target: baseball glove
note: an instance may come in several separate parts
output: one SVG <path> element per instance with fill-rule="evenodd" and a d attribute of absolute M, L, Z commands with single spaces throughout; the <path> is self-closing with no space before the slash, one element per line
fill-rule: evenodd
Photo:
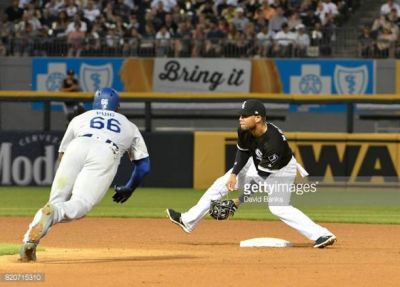
<path fill-rule="evenodd" d="M 231 216 L 233 216 L 238 207 L 236 205 L 233 200 L 212 200 L 211 203 L 209 211 L 210 216 L 217 220 L 225 220 L 229 218 Z"/>

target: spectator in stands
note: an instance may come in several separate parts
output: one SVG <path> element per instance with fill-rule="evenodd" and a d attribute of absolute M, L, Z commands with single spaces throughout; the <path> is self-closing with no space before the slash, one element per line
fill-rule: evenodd
<path fill-rule="evenodd" d="M 227 0 L 222 0 L 220 1 L 216 1 L 215 10 L 217 16 L 220 17 L 222 13 L 222 11 L 226 9 L 227 8 L 228 8 Z"/>
<path fill-rule="evenodd" d="M 383 30 L 378 36 L 377 41 L 376 48 L 377 46 L 377 56 L 381 58 L 386 58 L 390 55 L 391 56 L 393 56 L 394 48 L 394 44 L 397 39 L 397 35 L 395 35 L 388 25 Z"/>
<path fill-rule="evenodd" d="M 177 29 L 177 27 L 179 23 L 188 21 L 191 22 L 192 20 L 193 14 L 194 13 L 190 11 L 182 13 L 184 12 L 181 12 L 186 10 L 181 9 L 177 4 L 172 10 L 172 11 L 170 14 L 172 18 L 174 23 L 177 25 L 176 27 Z M 187 25 L 188 27 L 192 27 L 191 25 Z"/>
<path fill-rule="evenodd" d="M 268 26 L 264 26 L 261 31 L 257 34 L 258 51 L 258 55 L 262 57 L 269 57 L 271 54 L 271 50 L 273 46 L 273 41 L 274 33 L 268 30 Z"/>
<path fill-rule="evenodd" d="M 135 11 L 137 8 L 137 6 L 135 4 L 135 0 L 124 0 L 124 3 L 128 6 L 131 11 Z"/>
<path fill-rule="evenodd" d="M 229 23 L 231 23 L 235 17 L 236 7 L 233 3 L 229 3 L 228 1 L 228 7 L 223 10 L 221 16 Z"/>
<path fill-rule="evenodd" d="M 42 27 L 42 26 L 39 20 L 34 13 L 36 12 L 34 11 L 28 11 L 30 12 L 26 12 L 23 17 L 25 21 L 29 22 L 31 25 L 34 32 L 35 30 L 35 32 L 41 29 Z"/>
<path fill-rule="evenodd" d="M 232 23 L 228 25 L 228 28 L 226 36 L 224 53 L 226 57 L 233 57 L 237 56 L 238 52 L 237 53 L 238 48 L 237 46 L 237 42 L 239 38 L 239 32 L 236 27 L 233 23 Z"/>
<path fill-rule="evenodd" d="M 245 33 L 239 31 L 235 40 L 236 44 L 236 49 L 234 52 L 234 57 L 249 57 L 250 51 L 249 46 L 249 42 L 246 37 Z"/>
<path fill-rule="evenodd" d="M 271 6 L 269 0 L 264 0 L 262 8 L 258 11 L 257 10 L 257 14 L 260 13 L 260 15 L 263 15 L 264 19 L 270 21 L 277 13 L 277 11 L 274 6 Z"/>
<path fill-rule="evenodd" d="M 400 6 L 392 0 L 387 0 L 387 3 L 383 4 L 381 7 L 380 11 L 381 15 L 385 16 L 389 14 L 390 13 L 392 9 L 396 9 L 396 10 L 399 16 L 400 10 Z"/>
<path fill-rule="evenodd" d="M 380 32 L 384 30 L 385 27 L 388 27 L 389 23 L 387 20 L 386 16 L 382 15 L 380 17 L 374 20 L 373 24 L 371 29 L 372 37 L 376 39 L 378 38 Z"/>
<path fill-rule="evenodd" d="M 86 33 L 81 30 L 81 22 L 79 21 L 75 21 L 74 24 L 74 29 L 68 32 L 67 37 L 67 44 L 69 45 L 68 54 L 69 57 L 80 57 L 83 47 L 83 43 L 85 38 L 85 34 Z"/>
<path fill-rule="evenodd" d="M 192 57 L 200 57 L 204 55 L 205 44 L 204 46 L 204 44 L 206 40 L 206 36 L 204 26 L 201 24 L 197 24 L 193 33 L 193 42 Z"/>
<path fill-rule="evenodd" d="M 65 36 L 67 35 L 67 31 L 66 33 L 69 24 L 67 15 L 65 11 L 61 11 L 56 21 L 54 21 L 51 25 L 51 29 L 49 32 L 50 35 L 54 35 L 54 37 L 60 38 Z"/>
<path fill-rule="evenodd" d="M 92 56 L 98 55 L 100 54 L 101 44 L 100 38 L 101 34 L 101 30 L 100 25 L 99 23 L 94 23 L 91 30 L 90 31 L 87 35 L 86 40 L 86 47 L 85 45 L 86 54 Z"/>
<path fill-rule="evenodd" d="M 107 33 L 105 37 L 105 42 L 107 54 L 113 55 L 115 53 L 119 46 L 120 42 L 120 32 L 116 24 L 112 25 L 107 29 Z"/>
<path fill-rule="evenodd" d="M 331 0 L 324 0 L 324 8 L 327 14 L 329 14 L 334 18 L 339 15 L 339 11 L 337 5 Z"/>
<path fill-rule="evenodd" d="M 302 2 L 305 2 L 301 0 L 291 0 L 289 1 L 289 5 L 293 10 L 298 11 L 300 11 L 301 6 Z"/>
<path fill-rule="evenodd" d="M 242 7 L 237 7 L 235 11 L 235 16 L 232 21 L 238 31 L 243 32 L 245 28 L 245 27 L 249 22 L 248 18 L 244 17 L 244 11 Z"/>
<path fill-rule="evenodd" d="M 86 22 L 85 22 L 81 20 L 81 16 L 78 14 L 77 13 L 74 17 L 74 18 L 73 22 L 69 23 L 65 32 L 67 35 L 71 32 L 76 31 L 77 27 L 79 27 L 79 31 L 84 33 L 87 32 L 87 26 Z"/>
<path fill-rule="evenodd" d="M 326 7 L 322 1 L 319 1 L 316 9 L 315 14 L 319 19 L 322 25 L 325 25 L 327 21 L 327 18 L 330 17 L 330 16 L 326 8 Z"/>
<path fill-rule="evenodd" d="M 297 31 L 295 43 L 295 56 L 298 57 L 306 57 L 307 55 L 307 50 L 310 45 L 310 38 L 308 34 L 307 34 L 305 30 L 305 26 L 303 24 L 299 24 L 296 28 Z"/>
<path fill-rule="evenodd" d="M 135 30 L 139 31 L 140 24 L 137 18 L 137 15 L 133 14 L 130 17 L 129 22 L 126 26 L 127 30 L 131 29 L 132 28 L 137 29 Z"/>
<path fill-rule="evenodd" d="M 151 4 L 151 8 L 156 8 L 159 2 L 162 2 L 164 11 L 166 12 L 170 12 L 173 8 L 173 7 L 177 5 L 177 1 L 175 0 L 152 0 Z"/>
<path fill-rule="evenodd" d="M 303 0 L 300 7 L 299 11 L 301 15 L 303 15 L 309 11 L 311 10 L 314 11 L 316 10 L 317 2 L 318 1 L 307 0 Z"/>
<path fill-rule="evenodd" d="M 37 31 L 33 29 L 33 28 L 29 21 L 29 15 L 26 13 L 18 24 L 15 25 L 14 54 L 16 56 L 32 56 L 33 54 L 33 38 L 37 35 Z"/>
<path fill-rule="evenodd" d="M 50 0 L 45 4 L 44 9 L 47 10 L 49 17 L 51 20 L 55 20 L 57 19 L 63 5 L 63 0 Z"/>
<path fill-rule="evenodd" d="M 314 27 L 314 28 L 311 33 L 311 46 L 319 46 L 322 44 L 323 38 L 323 33 L 321 29 L 321 23 L 317 22 Z"/>
<path fill-rule="evenodd" d="M 124 40 L 123 49 L 123 55 L 126 56 L 137 56 L 141 39 L 141 36 L 138 31 L 135 27 L 131 27 Z"/>
<path fill-rule="evenodd" d="M 169 55 L 170 51 L 171 44 L 170 39 L 171 41 L 171 36 L 169 32 L 167 31 L 166 26 L 162 26 L 158 32 L 157 32 L 155 37 L 156 41 L 156 56 L 161 57 L 165 57 Z"/>
<path fill-rule="evenodd" d="M 19 0 L 19 7 L 25 9 L 26 9 L 26 7 L 33 1 L 31 0 Z"/>
<path fill-rule="evenodd" d="M 215 12 L 212 5 L 212 1 L 208 0 L 205 1 L 205 2 L 201 4 L 200 8 L 198 9 L 198 13 L 206 15 L 208 17 L 214 17 L 215 13 L 214 15 Z"/>
<path fill-rule="evenodd" d="M 306 15 L 303 16 L 302 19 L 303 24 L 305 25 L 307 29 L 312 30 L 315 26 L 316 23 L 320 23 L 321 22 L 318 16 L 316 16 L 314 10 L 310 10 L 312 9 L 306 11 Z"/>
<path fill-rule="evenodd" d="M 392 8 L 390 12 L 386 17 L 388 21 L 396 25 L 397 26 L 399 26 L 400 24 L 400 18 L 398 12 L 395 8 Z"/>
<path fill-rule="evenodd" d="M 211 21 L 210 20 L 209 26 L 209 30 L 207 34 L 206 49 L 206 55 L 209 57 L 216 57 L 221 56 L 221 54 L 223 42 L 226 37 L 225 33 L 219 28 L 215 22 Z"/>
<path fill-rule="evenodd" d="M 373 57 L 374 53 L 374 40 L 371 36 L 370 28 L 368 26 L 364 26 L 362 30 L 361 34 L 358 39 L 359 39 L 359 52 L 361 56 L 361 57 L 368 58 Z"/>
<path fill-rule="evenodd" d="M 115 15 L 121 17 L 123 21 L 127 22 L 129 19 L 131 13 L 131 9 L 124 3 L 124 0 L 116 0 L 114 6 L 113 5 L 113 10 Z"/>
<path fill-rule="evenodd" d="M 6 49 L 5 54 L 7 54 L 7 45 L 9 45 L 11 38 L 11 36 L 10 38 L 12 28 L 14 25 L 9 21 L 8 20 L 6 15 L 2 15 L 2 13 L 0 13 L 0 44 L 2 48 L 2 49 Z"/>
<path fill-rule="evenodd" d="M 170 13 L 166 13 L 168 14 L 165 14 L 164 23 L 164 25 L 166 29 L 169 33 L 171 37 L 175 36 L 175 35 L 177 28 L 177 24 L 175 23 L 173 18 L 171 14 Z"/>
<path fill-rule="evenodd" d="M 155 35 L 153 26 L 151 24 L 147 24 L 145 27 L 145 31 L 142 35 L 142 39 L 140 43 L 139 55 L 141 56 L 148 57 L 153 57 L 155 53 L 154 49 L 155 49 L 154 43 L 154 39 Z"/>
<path fill-rule="evenodd" d="M 260 17 L 256 16 L 257 12 L 256 11 L 254 17 L 253 15 L 254 20 L 253 22 L 255 26 L 255 32 L 258 33 L 266 26 L 268 29 L 268 23 L 265 19 L 264 17 Z"/>
<path fill-rule="evenodd" d="M 177 57 L 189 57 L 191 54 L 192 43 L 191 42 L 193 36 L 191 31 L 186 22 L 179 22 L 177 31 L 175 35 L 175 39 L 174 43 L 175 47 L 175 52 L 174 56 Z"/>
<path fill-rule="evenodd" d="M 287 23 L 283 23 L 279 32 L 278 31 L 274 37 L 275 44 L 274 47 L 274 55 L 281 57 L 290 57 L 291 55 L 294 42 L 293 39 L 294 37 L 290 34 L 288 25 Z"/>
<path fill-rule="evenodd" d="M 11 0 L 10 5 L 10 6 L 5 9 L 5 13 L 8 19 L 8 21 L 13 22 L 15 22 L 21 20 L 24 13 L 24 9 L 20 8 L 19 5 L 19 1 L 17 0 Z"/>
<path fill-rule="evenodd" d="M 282 25 L 285 23 L 287 23 L 287 18 L 283 15 L 284 13 L 282 7 L 277 7 L 276 11 L 276 15 L 272 17 L 269 23 L 269 31 L 272 31 L 276 33 L 280 31 L 282 31 Z"/>
<path fill-rule="evenodd" d="M 44 9 L 43 10 L 37 9 L 35 9 L 34 15 L 39 21 L 42 28 L 42 30 L 46 30 L 43 32 L 48 32 L 49 27 L 51 27 L 51 24 L 54 19 L 49 16 L 49 14 L 48 10 Z"/>
<path fill-rule="evenodd" d="M 153 24 L 153 28 L 158 31 L 161 27 L 163 25 L 164 25 L 166 13 L 164 9 L 163 2 L 161 2 L 161 1 L 157 3 L 157 6 L 152 9 L 152 10 L 148 12 L 148 15 L 151 15 L 151 20 Z"/>
<path fill-rule="evenodd" d="M 63 5 L 61 9 L 63 9 L 67 14 L 70 19 L 72 19 L 76 14 L 77 16 L 78 10 L 79 12 L 79 8 L 74 2 L 74 0 L 64 0 L 64 7 Z"/>
<path fill-rule="evenodd" d="M 302 24 L 302 21 L 298 12 L 295 11 L 288 19 L 288 22 L 289 30 L 293 30 L 291 29 L 298 27 L 298 25 Z"/>
<path fill-rule="evenodd" d="M 97 19 L 96 18 L 100 16 L 100 11 L 95 5 L 95 4 L 94 0 L 87 0 L 87 4 L 83 10 L 84 16 L 87 19 L 91 22 L 93 22 Z"/>
<path fill-rule="evenodd" d="M 115 22 L 116 20 L 116 15 L 114 13 L 113 9 L 112 2 L 107 2 L 107 3 L 103 10 L 103 13 L 107 22 Z"/>

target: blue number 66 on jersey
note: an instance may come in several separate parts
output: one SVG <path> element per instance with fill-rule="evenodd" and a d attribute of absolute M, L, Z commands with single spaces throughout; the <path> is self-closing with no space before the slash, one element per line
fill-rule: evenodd
<path fill-rule="evenodd" d="M 102 117 L 94 117 L 90 122 L 90 127 L 93 128 L 98 129 L 102 129 L 106 127 L 109 130 L 116 133 L 120 133 L 121 131 L 120 125 L 121 127 L 121 125 L 119 121 L 115 119 L 109 119 L 107 120 Z"/>

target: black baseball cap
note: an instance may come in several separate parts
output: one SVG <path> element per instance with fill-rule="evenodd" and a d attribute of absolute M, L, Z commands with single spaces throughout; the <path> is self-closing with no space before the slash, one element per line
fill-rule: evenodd
<path fill-rule="evenodd" d="M 75 74 L 74 70 L 71 69 L 67 71 L 67 75 L 74 75 Z"/>
<path fill-rule="evenodd" d="M 264 105 L 261 101 L 254 99 L 250 99 L 243 102 L 242 105 L 241 109 L 239 113 L 242 116 L 252 116 L 252 115 L 264 117 L 266 116 L 266 110 Z"/>

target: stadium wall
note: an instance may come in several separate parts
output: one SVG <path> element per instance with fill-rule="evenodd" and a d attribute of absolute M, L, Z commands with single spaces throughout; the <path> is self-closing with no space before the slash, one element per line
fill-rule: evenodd
<path fill-rule="evenodd" d="M 149 78 L 155 71 L 154 59 L 127 59 L 124 63 L 122 59 L 108 58 L 97 59 L 73 58 L 75 59 L 61 58 L 57 60 L 53 58 L 12 58 L 2 57 L 0 61 L 0 90 L 35 90 L 39 87 L 38 76 L 48 74 L 49 64 L 61 62 L 65 64 L 64 69 L 73 67 L 77 73 L 88 71 L 99 73 L 94 67 L 96 63 L 106 68 L 113 67 L 112 73 L 114 78 L 118 79 L 121 69 L 124 68 L 127 75 L 146 76 L 143 80 L 146 84 L 140 89 L 145 90 L 152 84 Z M 253 60 L 251 69 L 252 77 L 249 84 L 253 91 L 262 91 L 266 89 L 286 92 L 287 86 L 285 72 L 290 69 L 291 62 L 299 72 L 301 65 L 308 64 L 322 63 L 320 67 L 335 61 L 335 59 L 321 61 L 313 59 L 303 60 L 296 59 L 292 60 L 288 59 L 279 60 L 275 63 L 270 60 Z M 290 111 L 286 116 L 286 121 L 279 124 L 281 128 L 287 131 L 298 131 L 319 132 L 323 131 L 340 132 L 346 131 L 346 120 L 343 114 L 337 113 L 336 107 L 327 107 L 318 108 L 319 113 L 312 115 L 308 113 L 295 113 L 298 109 L 294 106 L 290 106 Z M 0 102 L 0 129 L 10 131 L 27 131 L 43 129 L 43 115 L 40 105 L 34 105 L 30 103 Z M 372 77 L 367 80 L 375 84 L 366 91 L 377 93 L 394 93 L 400 90 L 398 86 L 396 61 L 390 60 L 356 60 L 358 64 L 373 63 Z M 54 105 L 51 119 L 52 129 L 61 131 L 65 129 L 65 118 L 61 105 Z M 355 132 L 369 132 L 374 129 L 373 122 L 355 119 Z M 117 86 L 123 86 L 123 74 L 120 81 L 115 80 L 110 84 Z M 349 60 L 338 59 L 336 63 L 341 66 L 354 60 Z M 268 71 L 276 76 L 265 79 L 262 75 Z M 166 126 L 174 125 L 175 121 L 164 121 L 161 125 Z M 222 127 L 231 128 L 231 123 L 220 122 Z M 276 81 L 277 68 L 282 79 Z M 310 106 L 306 111 L 317 111 L 315 107 Z M 332 73 L 332 65 L 328 65 L 327 72 Z M 230 62 L 232 70 L 235 69 L 234 62 Z M 139 127 L 143 127 L 143 121 L 138 121 Z M 325 126 L 329 122 L 335 122 L 335 125 Z M 201 63 L 204 59 L 195 59 Z M 207 121 L 201 125 L 207 126 Z M 298 122 L 303 123 L 299 128 Z M 90 74 L 85 78 L 91 78 Z M 211 126 L 214 121 L 210 121 Z"/>
<path fill-rule="evenodd" d="M 375 184 L 398 184 L 400 173 L 400 136 L 396 134 L 352 134 L 330 133 L 287 133 L 288 140 L 297 159 L 310 174 L 314 178 L 329 184 L 354 184 L 368 186 Z M 145 187 L 192 187 L 202 189 L 206 188 L 217 178 L 223 175 L 233 165 L 236 148 L 236 133 L 230 132 L 211 132 L 177 133 L 170 132 L 166 133 L 144 133 L 144 137 L 149 149 L 152 169 L 144 183 Z M 4 186 L 10 185 L 23 186 L 50 186 L 56 169 L 57 150 L 62 137 L 62 132 L 2 132 L 0 136 L 0 183 Z M 118 175 L 114 182 L 120 184 L 126 182 L 129 177 L 131 170 L 129 160 L 125 156 L 121 161 Z"/>
<path fill-rule="evenodd" d="M 2 132 L 0 135 L 0 184 L 3 186 L 47 186 L 51 185 L 57 166 L 56 162 L 58 154 L 58 148 L 62 138 L 63 132 Z M 149 151 L 151 160 L 151 172 L 145 179 L 144 186 L 159 187 L 193 187 L 193 135 L 190 133 L 143 133 Z M 131 172 L 131 165 L 126 154 L 121 160 L 118 174 L 113 183 L 123 184 L 129 179 Z"/>

